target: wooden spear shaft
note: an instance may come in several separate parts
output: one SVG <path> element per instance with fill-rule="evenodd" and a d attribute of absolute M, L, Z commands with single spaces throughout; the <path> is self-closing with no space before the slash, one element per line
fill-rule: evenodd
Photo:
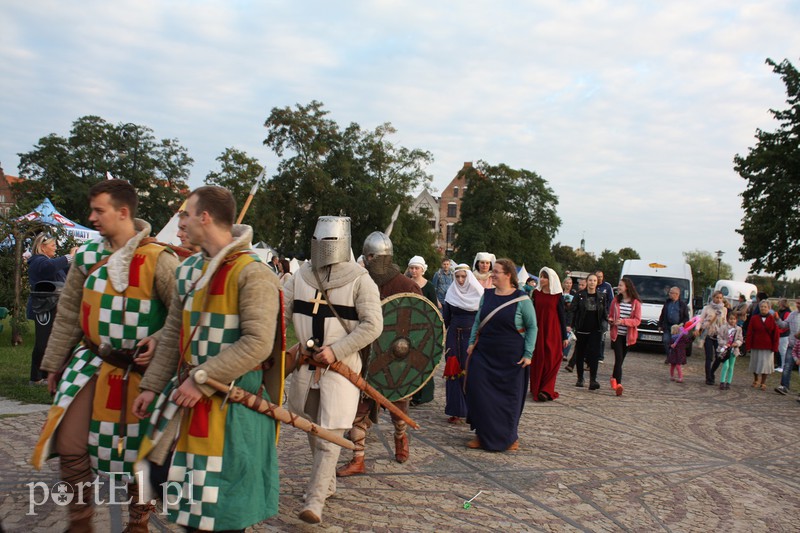
<path fill-rule="evenodd" d="M 365 393 L 397 417 L 401 419 L 414 429 L 418 429 L 421 427 L 416 422 L 373 387 L 366 382 L 360 374 L 355 372 L 343 362 L 338 360 L 333 362 L 328 368 L 343 376 L 360 390 Z M 319 349 L 314 340 L 310 339 L 306 344 L 307 348 L 313 351 L 318 351 Z M 305 364 L 310 363 L 315 365 L 319 365 L 307 355 L 303 355 L 300 364 Z M 290 348 L 289 351 L 294 350 L 299 350 L 299 344 Z"/>
<path fill-rule="evenodd" d="M 261 181 L 265 174 L 266 166 L 262 171 L 257 178 L 255 183 L 252 187 L 242 209 L 239 214 L 236 223 L 241 224 L 245 214 L 249 208 L 250 205 Z"/>
<path fill-rule="evenodd" d="M 239 403 L 250 409 L 297 428 L 345 448 L 356 451 L 363 449 L 351 441 L 303 418 L 274 403 L 268 401 L 254 394 L 248 392 L 236 386 L 229 386 L 208 376 L 206 370 L 198 369 L 193 376 L 194 380 L 200 384 L 207 384 L 219 392 L 228 395 L 228 400 L 235 403 Z"/>

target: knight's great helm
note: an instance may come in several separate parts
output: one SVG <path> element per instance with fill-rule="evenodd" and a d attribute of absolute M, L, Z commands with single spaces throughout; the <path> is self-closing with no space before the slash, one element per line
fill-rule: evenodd
<path fill-rule="evenodd" d="M 369 234 L 365 239 L 362 252 L 364 258 L 365 268 L 372 274 L 383 274 L 391 266 L 393 257 L 393 246 L 389 236 L 380 231 L 376 231 Z"/>
<path fill-rule="evenodd" d="M 337 263 L 346 262 L 351 259 L 351 235 L 350 231 L 351 221 L 350 217 L 330 216 L 323 216 L 318 219 L 312 239 L 311 248 L 311 261 L 314 269 Z"/>

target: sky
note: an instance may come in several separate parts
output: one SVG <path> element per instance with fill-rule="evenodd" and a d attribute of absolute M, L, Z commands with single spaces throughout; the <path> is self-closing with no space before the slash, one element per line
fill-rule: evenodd
<path fill-rule="evenodd" d="M 396 129 L 395 144 L 431 151 L 435 161 L 428 167 L 434 190 L 442 190 L 468 160 L 536 171 L 557 193 L 562 224 L 554 241 L 577 247 L 583 237 L 589 252 L 632 247 L 645 259 L 674 263 L 687 250 L 723 251 L 738 280 L 743 280 L 750 265 L 739 261 L 742 178 L 733 170 L 733 158 L 754 146 L 756 129 L 775 130 L 776 124 L 768 110 L 785 108 L 785 85 L 764 60 L 800 62 L 800 2 L 793 0 L 732 1 L 703 0 L 659 2 L 623 0 L 505 1 L 243 1 L 93 1 L 3 0 L 0 4 L 0 75 L 4 91 L 0 103 L 0 163 L 7 174 L 18 175 L 19 154 L 33 150 L 39 138 L 54 133 L 67 137 L 73 120 L 95 114 L 114 124 L 131 122 L 153 128 L 156 138 L 177 138 L 194 160 L 189 184 L 199 186 L 208 172 L 220 168 L 216 159 L 228 146 L 243 150 L 274 172 L 279 158 L 263 145 L 265 120 L 273 108 L 320 101 L 342 128 L 355 121 L 368 130 L 390 121 Z"/>

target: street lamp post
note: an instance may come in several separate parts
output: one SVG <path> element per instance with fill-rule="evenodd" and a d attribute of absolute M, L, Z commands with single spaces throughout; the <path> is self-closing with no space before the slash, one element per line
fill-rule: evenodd
<path fill-rule="evenodd" d="M 130 178 L 131 183 L 135 183 L 135 176 L 137 164 L 137 154 L 139 146 L 140 135 L 138 126 L 132 123 L 126 123 L 121 126 L 122 136 L 127 140 L 131 134 L 134 135 L 133 139 L 134 143 L 133 148 L 132 174 Z M 132 133 L 129 131 L 132 130 Z"/>
<path fill-rule="evenodd" d="M 720 278 L 721 262 L 722 256 L 724 255 L 724 251 L 718 250 L 715 252 L 718 265 L 717 274 L 717 280 L 721 279 Z"/>

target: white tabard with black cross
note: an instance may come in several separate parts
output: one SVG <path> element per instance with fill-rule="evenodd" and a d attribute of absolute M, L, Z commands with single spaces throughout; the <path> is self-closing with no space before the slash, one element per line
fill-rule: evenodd
<path fill-rule="evenodd" d="M 296 275 L 290 281 L 294 286 L 292 317 L 296 335 L 301 345 L 311 338 L 316 339 L 320 346 L 330 345 L 347 334 L 319 291 L 304 280 L 302 276 Z M 304 413 L 310 418 L 316 421 L 322 427 L 329 429 L 350 428 L 355 417 L 360 391 L 344 377 L 331 370 L 319 375 L 320 401 L 320 409 L 318 418 L 316 413 Z M 292 383 L 287 397 L 289 410 L 303 414 L 309 389 L 315 384 L 315 368 L 308 365 L 298 366 L 292 375 Z M 358 325 L 358 318 L 354 302 L 353 287 L 355 282 L 351 282 L 327 291 L 328 298 L 333 302 L 337 312 L 351 331 Z M 358 374 L 361 370 L 361 359 L 357 351 L 351 354 L 336 354 L 337 358 Z"/>

